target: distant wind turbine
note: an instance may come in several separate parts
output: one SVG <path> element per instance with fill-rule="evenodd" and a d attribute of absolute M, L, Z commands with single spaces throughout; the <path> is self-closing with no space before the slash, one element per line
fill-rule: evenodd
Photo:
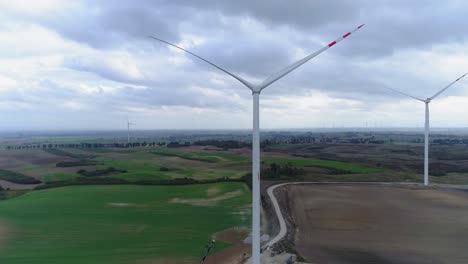
<path fill-rule="evenodd" d="M 260 264 L 260 209 L 260 146 L 259 123 L 259 98 L 261 91 L 316 56 L 346 38 L 365 25 L 360 25 L 360 26 L 349 32 L 343 35 L 336 40 L 323 47 L 317 51 L 292 64 L 278 72 L 272 75 L 259 84 L 253 84 L 231 72 L 205 59 L 200 56 L 181 47 L 156 37 L 148 36 L 151 38 L 164 43 L 190 54 L 195 57 L 207 63 L 225 73 L 229 75 L 243 84 L 252 91 L 253 99 L 253 122 L 252 145 L 252 220 L 252 256 L 253 264 Z"/>
<path fill-rule="evenodd" d="M 424 99 L 407 94 L 395 89 L 388 87 L 387 88 L 393 91 L 406 96 L 422 102 L 425 103 L 425 131 L 424 152 L 424 185 L 428 186 L 429 182 L 429 177 L 428 179 L 429 173 L 429 103 L 438 96 L 458 81 L 467 75 L 468 73 L 465 73 L 457 79 L 436 93 L 431 97 Z"/>
<path fill-rule="evenodd" d="M 130 144 L 130 126 L 133 125 L 137 125 L 133 123 L 130 123 L 129 119 L 127 117 L 127 127 L 128 135 L 127 144 L 128 144 L 127 146 L 131 145 Z"/>

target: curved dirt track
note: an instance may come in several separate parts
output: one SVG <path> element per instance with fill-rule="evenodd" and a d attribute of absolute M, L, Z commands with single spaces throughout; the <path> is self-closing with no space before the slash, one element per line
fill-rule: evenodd
<path fill-rule="evenodd" d="M 317 185 L 313 182 L 301 183 L 295 182 L 272 186 L 267 190 L 280 222 L 280 233 L 266 245 L 270 246 L 281 240 L 286 234 L 283 216 L 272 191 L 278 187 L 286 185 L 292 197 L 290 207 L 297 226 L 295 242 L 297 251 L 310 260 L 319 263 L 461 263 L 468 263 L 468 255 L 464 250 L 468 245 L 466 222 L 468 218 L 468 192 L 450 189 L 457 186 L 446 185 L 442 186 L 423 187 L 418 184 L 370 183 L 330 183 Z"/>
<path fill-rule="evenodd" d="M 277 200 L 275 196 L 274 195 L 274 190 L 279 187 L 290 184 L 295 184 L 293 183 L 281 183 L 283 184 L 279 184 L 271 186 L 267 189 L 267 192 L 269 197 L 272 202 L 279 223 L 280 229 L 278 233 L 278 234 L 265 244 L 262 248 L 268 248 L 272 246 L 284 238 L 287 233 L 286 223 L 282 214 L 281 209 Z"/>

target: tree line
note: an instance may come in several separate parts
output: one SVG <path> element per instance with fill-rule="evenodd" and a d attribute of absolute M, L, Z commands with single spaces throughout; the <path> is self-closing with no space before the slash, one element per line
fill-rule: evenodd
<path fill-rule="evenodd" d="M 142 141 L 144 142 L 119 143 L 65 143 L 41 143 L 33 144 L 13 145 L 9 145 L 5 148 L 8 150 L 33 149 L 46 149 L 69 148 L 89 149 L 106 148 L 125 148 L 148 147 L 155 147 L 157 146 L 162 147 L 164 146 L 169 148 L 188 147 L 193 145 L 200 146 L 214 146 L 220 148 L 226 149 L 230 149 L 246 147 L 250 147 L 250 143 L 232 140 L 202 140 L 193 142 L 186 141 L 180 142 L 181 141 L 159 142 L 155 141 L 151 142 Z"/>
<path fill-rule="evenodd" d="M 8 150 L 29 149 L 46 149 L 67 148 L 80 148 L 84 149 L 101 148 L 121 148 L 144 147 L 149 147 L 164 146 L 168 145 L 173 142 L 168 143 L 164 142 L 148 142 L 144 141 L 144 142 L 120 143 L 69 143 L 65 144 L 49 143 L 32 144 L 14 145 L 9 145 L 5 148 Z"/>

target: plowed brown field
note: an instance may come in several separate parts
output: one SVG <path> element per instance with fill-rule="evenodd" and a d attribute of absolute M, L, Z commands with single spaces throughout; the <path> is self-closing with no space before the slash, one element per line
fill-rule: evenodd
<path fill-rule="evenodd" d="M 417 264 L 422 263 L 468 263 L 468 196 L 468 192 L 441 188 L 405 187 L 361 185 L 298 185 L 287 187 L 291 212 L 297 228 L 295 239 L 296 250 L 309 261 L 313 263 L 341 264 L 348 263 L 377 263 L 382 264 L 405 263 Z"/>

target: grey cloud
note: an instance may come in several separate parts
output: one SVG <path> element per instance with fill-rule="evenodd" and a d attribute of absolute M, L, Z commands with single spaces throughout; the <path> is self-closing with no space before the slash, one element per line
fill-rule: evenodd
<path fill-rule="evenodd" d="M 434 0 L 421 2 L 417 1 L 390 1 L 377 0 L 343 1 L 339 0 L 325 1 L 271 1 L 267 0 L 249 1 L 221 1 L 213 0 L 191 1 L 182 0 L 176 1 L 161 0 L 157 1 L 87 1 L 85 10 L 78 8 L 61 12 L 47 17 L 31 18 L 55 30 L 66 37 L 89 45 L 96 48 L 126 47 L 130 42 L 139 45 L 143 48 L 149 48 L 142 42 L 148 34 L 156 34 L 161 37 L 174 42 L 181 40 L 184 28 L 200 34 L 209 34 L 222 31 L 235 32 L 236 26 L 225 22 L 225 18 L 239 20 L 249 18 L 264 24 L 270 29 L 273 36 L 281 27 L 300 32 L 304 36 L 310 35 L 320 36 L 323 41 L 330 41 L 361 23 L 367 24 L 357 39 L 339 48 L 337 52 L 349 55 L 372 56 L 386 56 L 399 49 L 416 48 L 428 48 L 435 44 L 466 40 L 468 36 L 465 32 L 468 25 L 468 21 L 465 17 L 468 3 L 461 1 L 442 1 Z M 315 44 L 305 36 L 303 41 L 296 44 L 307 50 Z M 226 42 L 238 43 L 239 39 L 231 36 Z M 257 39 L 256 44 L 267 46 L 268 42 L 262 43 L 262 39 Z M 250 32 L 250 39 L 256 39 L 256 32 Z M 229 47 L 228 43 L 218 43 L 224 48 Z"/>
<path fill-rule="evenodd" d="M 213 43 L 208 43 L 193 51 L 213 62 L 231 71 L 241 74 L 264 78 L 278 70 L 285 67 L 291 55 L 288 51 L 286 44 L 277 43 L 271 43 L 265 44 L 258 40 L 241 38 L 232 36 L 231 38 L 221 39 Z M 187 57 L 196 63 L 207 69 L 213 67 L 187 54 Z"/>
<path fill-rule="evenodd" d="M 361 1 L 343 1 L 339 0 L 319 1 L 300 0 L 292 2 L 288 1 L 273 0 L 264 0 L 250 1 L 246 0 L 240 1 L 221 1 L 209 0 L 195 1 L 180 0 L 176 1 L 169 1 L 177 3 L 182 6 L 190 6 L 198 11 L 205 10 L 217 10 L 228 16 L 245 16 L 252 17 L 273 26 L 280 26 L 289 25 L 293 27 L 299 27 L 308 31 L 316 27 L 323 25 L 332 21 L 341 22 L 345 22 L 356 17 L 359 10 L 359 5 Z"/>
<path fill-rule="evenodd" d="M 401 1 L 366 0 L 352 1 L 217 1 L 213 0 L 191 1 L 90 1 L 83 1 L 83 7 L 43 16 L 10 14 L 10 19 L 25 20 L 42 25 L 64 37 L 93 48 L 88 54 L 60 54 L 67 58 L 62 66 L 76 71 L 70 83 L 82 72 L 91 73 L 101 77 L 103 82 L 110 80 L 116 89 L 115 93 L 84 95 L 69 87 L 64 83 L 55 82 L 53 75 L 43 77 L 48 80 L 38 84 L 38 88 L 29 94 L 9 93 L 9 99 L 37 103 L 42 107 L 59 103 L 64 100 L 78 98 L 81 102 L 101 110 L 120 111 L 126 106 L 156 108 L 163 106 L 180 106 L 239 111 L 245 111 L 245 102 L 251 95 L 240 83 L 207 64 L 187 54 L 180 54 L 188 59 L 189 63 L 171 64 L 170 57 L 179 56 L 163 45 L 146 38 L 149 33 L 178 44 L 193 36 L 207 40 L 201 44 L 190 47 L 192 51 L 235 73 L 261 80 L 297 59 L 295 52 L 300 49 L 309 54 L 361 23 L 367 23 L 363 29 L 276 83 L 263 92 L 264 97 L 276 97 L 290 94 L 301 95 L 313 89 L 337 98 L 345 98 L 364 101 L 364 107 L 371 107 L 383 101 L 403 99 L 398 94 L 387 91 L 385 87 L 395 88 L 423 97 L 432 94 L 446 84 L 437 75 L 421 78 L 420 74 L 393 65 L 391 55 L 403 50 L 407 51 L 410 61 L 412 51 L 429 50 L 438 44 L 459 43 L 467 40 L 468 21 L 465 14 L 468 4 L 462 1 Z M 141 74 L 132 74 L 123 67 L 119 68 L 108 54 L 114 52 L 136 57 L 133 67 Z M 201 87 L 221 91 L 222 95 L 204 94 L 192 88 Z M 449 94 L 458 94 L 461 85 L 451 89 Z M 224 84 L 210 81 L 214 76 L 223 80 Z M 139 85 L 146 89 L 134 89 L 131 85 Z M 240 100 L 231 98 L 233 94 L 241 96 Z M 251 27 L 244 25 L 245 21 L 253 23 Z M 83 83 L 89 82 L 83 77 Z"/>
<path fill-rule="evenodd" d="M 84 57 L 75 56 L 73 57 L 69 57 L 64 60 L 63 66 L 68 68 L 80 71 L 94 73 L 104 78 L 115 81 L 119 82 L 139 84 L 144 77 L 141 72 L 137 65 L 132 64 L 128 64 L 128 62 L 122 61 L 112 61 L 112 58 L 97 59 Z"/>
<path fill-rule="evenodd" d="M 240 102 L 213 95 L 204 95 L 199 92 L 187 88 L 185 89 L 170 87 L 147 87 L 144 89 L 137 89 L 129 87 L 126 87 L 117 94 L 110 97 L 108 102 L 119 102 L 119 104 L 128 106 L 130 105 L 135 107 L 142 106 L 150 108 L 159 108 L 163 106 L 183 106 L 200 108 L 221 109 L 239 111 L 243 108 Z"/>

